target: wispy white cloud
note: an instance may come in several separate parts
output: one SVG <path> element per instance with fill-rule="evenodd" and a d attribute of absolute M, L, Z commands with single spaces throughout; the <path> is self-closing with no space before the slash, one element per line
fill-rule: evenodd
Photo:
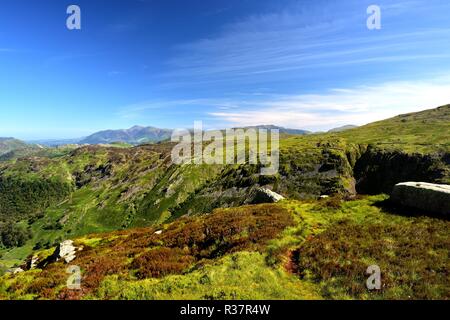
<path fill-rule="evenodd" d="M 375 121 L 385 119 L 403 113 L 418 111 L 428 108 L 432 108 L 450 103 L 450 79 L 444 79 L 440 78 L 432 81 L 392 82 L 369 86 L 363 86 L 346 89 L 335 89 L 323 94 L 281 96 L 270 99 L 243 103 L 236 111 L 218 111 L 210 112 L 209 115 L 215 117 L 218 122 L 222 122 L 224 126 L 246 126 L 262 124 L 273 124 L 287 127 L 317 130 L 324 130 L 341 125 L 352 124 L 360 125 Z"/>
<path fill-rule="evenodd" d="M 331 2 L 327 5 L 293 7 L 280 12 L 251 16 L 237 22 L 225 26 L 219 35 L 181 45 L 176 48 L 176 55 L 168 62 L 173 70 L 165 75 L 177 85 L 206 83 L 247 80 L 253 82 L 262 81 L 257 75 L 265 75 L 273 80 L 277 77 L 285 80 L 288 73 L 291 78 L 299 74 L 299 71 L 310 72 L 333 67 L 345 67 L 351 65 L 373 65 L 377 63 L 415 61 L 434 59 L 448 59 L 449 55 L 444 48 L 448 46 L 438 39 L 448 39 L 450 35 L 450 28 L 410 28 L 407 24 L 395 25 L 395 17 L 402 13 L 416 14 L 427 7 L 423 2 L 413 1 L 398 1 L 394 4 L 387 2 L 383 7 L 383 21 L 391 26 L 376 34 L 369 32 L 365 26 L 366 13 L 363 5 L 350 5 Z M 429 5 L 437 9 L 441 8 L 435 2 Z M 441 9 L 450 8 L 449 4 Z"/>
<path fill-rule="evenodd" d="M 122 108 L 118 116 L 129 119 L 139 118 L 145 114 L 169 114 L 176 109 L 177 117 L 185 117 L 187 121 L 195 120 L 207 120 L 214 128 L 266 124 L 314 130 L 323 130 L 346 124 L 363 124 L 408 112 L 412 112 L 450 103 L 450 78 L 425 78 L 437 72 L 444 74 L 450 69 L 450 44 L 445 39 L 450 39 L 450 26 L 446 14 L 450 8 L 450 3 L 437 0 L 423 1 L 399 0 L 395 2 L 384 0 L 378 1 L 382 8 L 382 30 L 378 32 L 369 31 L 366 26 L 366 8 L 371 2 L 364 0 L 318 1 L 311 5 L 304 2 L 277 12 L 253 15 L 226 25 L 209 37 L 176 46 L 168 64 L 168 70 L 158 80 L 164 90 L 177 85 L 188 99 L 157 100 L 145 102 Z M 183 90 L 185 86 L 192 87 L 193 91 Z M 431 20 L 424 15 L 433 12 Z M 258 92 L 261 87 L 270 89 Z M 240 90 L 249 92 L 235 93 Z M 361 85 L 354 85 L 358 80 Z"/>
<path fill-rule="evenodd" d="M 349 88 L 335 88 L 320 94 L 284 94 L 262 93 L 255 95 L 251 94 L 229 98 L 210 98 L 146 101 L 121 108 L 118 114 L 121 118 L 130 120 L 142 118 L 146 115 L 157 113 L 166 114 L 177 112 L 188 119 L 201 120 L 205 121 L 205 127 L 221 128 L 267 124 L 272 124 L 292 128 L 316 130 L 327 130 L 334 127 L 349 124 L 363 125 L 371 122 L 388 118 L 399 114 L 418 111 L 429 108 L 433 108 L 450 103 L 450 77 L 440 77 L 424 81 L 400 81 L 358 86 Z"/>

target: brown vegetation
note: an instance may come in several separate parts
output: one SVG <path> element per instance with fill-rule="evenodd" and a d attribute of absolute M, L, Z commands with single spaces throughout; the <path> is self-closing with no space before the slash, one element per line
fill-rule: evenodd
<path fill-rule="evenodd" d="M 369 265 L 378 265 L 381 269 L 382 287 L 380 291 L 370 293 L 385 298 L 402 298 L 407 299 L 412 296 L 418 299 L 430 299 L 442 297 L 450 298 L 450 282 L 448 253 L 450 249 L 450 239 L 448 235 L 448 222 L 424 218 L 421 223 L 411 224 L 357 224 L 343 220 L 317 236 L 308 239 L 296 250 L 292 252 L 289 269 L 303 278 L 310 278 L 322 284 L 322 292 L 325 297 L 336 296 L 336 291 L 345 296 L 360 298 L 369 293 L 365 285 L 367 277 L 366 270 Z"/>
<path fill-rule="evenodd" d="M 284 228 L 293 224 L 292 215 L 285 209 L 275 205 L 263 205 L 214 210 L 214 214 L 194 217 L 184 217 L 171 224 L 160 234 L 156 234 L 154 228 L 145 228 L 116 232 L 106 235 L 91 235 L 92 238 L 100 237 L 102 241 L 101 245 L 90 247 L 84 243 L 84 250 L 80 252 L 72 264 L 80 267 L 82 272 L 82 291 L 69 290 L 64 286 L 68 276 L 65 269 L 67 265 L 59 262 L 48 265 L 33 281 L 25 290 L 30 294 L 36 294 L 39 298 L 52 299 L 79 299 L 97 289 L 104 277 L 113 274 L 128 278 L 136 277 L 140 279 L 153 277 L 158 278 L 173 274 L 180 274 L 199 263 L 206 263 L 210 260 L 231 253 L 244 250 L 261 250 L 268 240 L 275 238 Z"/>

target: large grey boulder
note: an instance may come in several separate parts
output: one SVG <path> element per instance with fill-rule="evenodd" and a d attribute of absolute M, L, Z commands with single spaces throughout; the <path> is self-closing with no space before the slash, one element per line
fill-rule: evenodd
<path fill-rule="evenodd" d="M 400 183 L 394 186 L 391 196 L 391 200 L 395 203 L 408 207 L 419 209 L 424 211 L 441 215 L 448 217 L 450 214 L 450 185 L 433 184 L 422 182 L 403 182 L 405 183 Z"/>
<path fill-rule="evenodd" d="M 266 188 L 262 188 L 260 187 L 253 191 L 255 192 L 253 193 L 251 204 L 268 203 L 275 203 L 285 199 L 283 196 Z"/>

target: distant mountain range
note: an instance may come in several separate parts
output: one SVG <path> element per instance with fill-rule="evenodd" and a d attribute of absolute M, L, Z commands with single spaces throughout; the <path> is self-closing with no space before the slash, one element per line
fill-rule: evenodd
<path fill-rule="evenodd" d="M 150 143 L 156 143 L 170 139 L 173 131 L 172 129 L 163 129 L 154 127 L 134 126 L 128 129 L 108 130 L 100 131 L 86 137 L 71 139 L 52 139 L 30 140 L 26 143 L 42 145 L 50 147 L 73 144 L 109 144 L 119 142 L 135 145 Z M 269 130 L 278 129 L 281 134 L 300 135 L 310 134 L 310 131 L 297 129 L 292 129 L 271 125 L 261 125 L 257 126 L 243 127 L 247 129 L 253 128 L 258 129 L 267 129 Z M 25 143 L 19 140 L 15 140 L 23 144 Z"/>
<path fill-rule="evenodd" d="M 86 137 L 70 139 L 47 139 L 22 141 L 14 138 L 0 138 L 0 156 L 5 156 L 5 154 L 25 155 L 31 151 L 35 151 L 40 149 L 44 146 L 49 147 L 54 147 L 66 145 L 101 144 L 126 143 L 134 145 L 138 145 L 148 143 L 156 143 L 170 139 L 173 129 L 163 129 L 154 127 L 134 126 L 128 129 L 110 130 L 100 131 Z M 244 129 L 264 129 L 271 130 L 278 129 L 280 134 L 297 135 L 306 135 L 314 132 L 300 129 L 293 129 L 272 125 L 259 125 L 255 126 L 242 127 Z M 327 132 L 339 132 L 355 128 L 358 126 L 348 125 L 330 130 Z"/>
<path fill-rule="evenodd" d="M 163 129 L 154 127 L 134 126 L 128 129 L 110 130 L 100 131 L 86 137 L 69 139 L 46 139 L 22 141 L 11 137 L 5 138 L 0 138 L 0 161 L 5 161 L 30 156 L 40 156 L 54 154 L 59 154 L 60 151 L 75 148 L 80 145 L 98 145 L 105 144 L 124 143 L 132 145 L 151 144 L 166 141 L 170 139 L 173 131 L 172 129 Z M 243 127 L 243 129 L 264 129 L 271 130 L 278 129 L 280 134 L 291 135 L 305 135 L 313 133 L 307 130 L 291 129 L 273 125 L 259 125 L 255 126 Z"/>
<path fill-rule="evenodd" d="M 170 139 L 173 131 L 172 129 L 163 129 L 152 127 L 135 126 L 129 129 L 115 130 L 106 130 L 95 133 L 83 139 L 80 139 L 79 144 L 106 144 L 116 142 L 122 142 L 132 144 L 154 143 Z M 279 133 L 300 135 L 309 134 L 310 132 L 305 130 L 289 129 L 272 125 L 259 125 L 261 126 L 245 127 L 245 129 L 253 128 L 258 129 L 266 129 L 270 130 L 277 129 L 281 132 Z"/>

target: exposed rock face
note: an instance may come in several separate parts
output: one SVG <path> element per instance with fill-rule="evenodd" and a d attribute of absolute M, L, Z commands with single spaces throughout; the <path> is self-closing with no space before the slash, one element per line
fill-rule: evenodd
<path fill-rule="evenodd" d="M 257 203 L 275 203 L 285 199 L 283 196 L 268 189 L 264 188 L 257 188 L 255 192 L 255 196 L 253 198 L 252 203 L 256 204 Z"/>
<path fill-rule="evenodd" d="M 422 182 L 406 182 L 395 185 L 391 197 L 392 201 L 401 205 L 422 210 L 428 212 L 442 215 L 446 217 L 450 217 L 450 185 L 433 184 Z"/>
<path fill-rule="evenodd" d="M 72 240 L 67 240 L 58 244 L 54 251 L 51 255 L 44 259 L 40 259 L 37 255 L 33 255 L 28 257 L 26 262 L 22 268 L 29 270 L 37 268 L 43 269 L 49 264 L 59 261 L 62 259 L 65 263 L 69 263 L 75 259 L 77 252 L 83 250 L 83 246 L 75 247 Z"/>
<path fill-rule="evenodd" d="M 31 256 L 28 260 L 26 264 L 27 264 L 27 268 L 28 270 L 36 268 L 38 264 L 39 259 L 36 255 L 32 255 L 34 256 Z"/>
<path fill-rule="evenodd" d="M 397 183 L 408 181 L 422 181 L 432 183 L 447 183 L 449 176 L 450 159 L 449 154 L 434 154 L 430 155 L 412 154 L 396 151 L 379 150 L 370 146 L 367 151 L 357 160 L 354 169 L 354 176 L 356 180 L 356 191 L 361 194 L 373 194 L 386 193 L 390 194 Z"/>
<path fill-rule="evenodd" d="M 34 269 L 38 267 L 40 263 L 39 258 L 37 255 L 31 255 L 27 257 L 27 258 L 24 262 L 20 267 L 21 268 L 28 271 L 29 270 Z"/>
<path fill-rule="evenodd" d="M 76 253 L 78 250 L 73 244 L 73 240 L 67 240 L 60 243 L 55 250 L 55 251 L 52 256 L 55 261 L 62 259 L 67 263 L 69 263 L 75 259 L 76 257 Z"/>

